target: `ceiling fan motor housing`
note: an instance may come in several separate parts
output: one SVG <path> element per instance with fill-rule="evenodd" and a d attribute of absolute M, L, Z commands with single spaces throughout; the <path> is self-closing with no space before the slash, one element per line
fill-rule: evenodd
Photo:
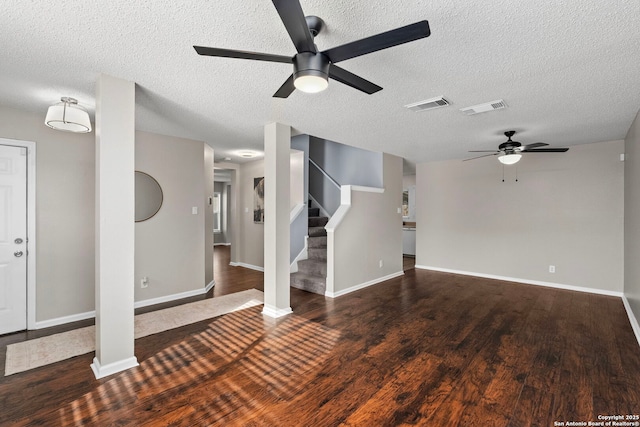
<path fill-rule="evenodd" d="M 316 76 L 328 79 L 330 63 L 328 57 L 320 53 L 305 52 L 295 55 L 293 59 L 294 71 L 294 79 L 303 76 Z"/>
<path fill-rule="evenodd" d="M 506 152 L 508 154 L 513 153 L 515 149 L 521 147 L 521 143 L 514 141 L 510 140 L 506 142 L 499 145 L 499 150 L 502 151 Z"/>

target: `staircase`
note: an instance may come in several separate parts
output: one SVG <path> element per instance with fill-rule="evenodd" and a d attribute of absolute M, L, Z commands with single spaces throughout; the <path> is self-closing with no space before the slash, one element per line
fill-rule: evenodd
<path fill-rule="evenodd" d="M 328 222 L 328 218 L 320 215 L 318 208 L 308 208 L 308 259 L 304 260 L 298 261 L 298 272 L 291 274 L 290 281 L 290 286 L 303 290 L 323 295 L 325 295 L 327 270 L 327 238 L 326 231 L 324 227 Z"/>

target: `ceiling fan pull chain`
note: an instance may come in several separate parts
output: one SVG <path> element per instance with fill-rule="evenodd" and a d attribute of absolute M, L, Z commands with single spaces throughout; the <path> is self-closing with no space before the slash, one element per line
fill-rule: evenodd
<path fill-rule="evenodd" d="M 516 177 L 515 181 L 518 182 L 518 168 L 516 165 Z"/>

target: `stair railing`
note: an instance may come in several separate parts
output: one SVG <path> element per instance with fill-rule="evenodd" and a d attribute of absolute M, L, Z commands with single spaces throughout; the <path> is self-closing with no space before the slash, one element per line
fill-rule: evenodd
<path fill-rule="evenodd" d="M 329 217 L 333 215 L 340 205 L 340 201 L 341 187 L 339 183 L 329 175 L 325 170 L 309 157 L 309 164 L 315 168 L 309 168 L 309 193 L 312 199 L 320 205 L 320 209 L 326 212 Z"/>

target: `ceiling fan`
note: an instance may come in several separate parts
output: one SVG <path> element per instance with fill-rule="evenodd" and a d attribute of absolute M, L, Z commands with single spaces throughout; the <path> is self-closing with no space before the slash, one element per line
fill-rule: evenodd
<path fill-rule="evenodd" d="M 473 150 L 469 152 L 480 152 L 493 153 L 463 160 L 467 161 L 489 156 L 494 156 L 499 155 L 498 160 L 505 165 L 509 165 L 517 163 L 522 156 L 522 153 L 560 152 L 565 152 L 569 150 L 569 148 L 539 148 L 550 145 L 545 143 L 540 142 L 524 145 L 511 139 L 516 133 L 514 130 L 504 132 L 504 134 L 508 139 L 507 141 L 499 145 L 498 150 Z"/>
<path fill-rule="evenodd" d="M 287 56 L 235 50 L 197 46 L 193 47 L 199 55 L 246 59 L 293 64 L 293 73 L 277 91 L 273 96 L 279 98 L 286 98 L 296 89 L 310 93 L 320 92 L 328 87 L 328 77 L 368 94 L 372 94 L 381 90 L 381 87 L 334 64 L 339 62 L 430 36 L 429 24 L 426 20 L 392 30 L 319 52 L 313 38 L 323 29 L 324 22 L 316 16 L 304 16 L 299 0 L 272 0 L 275 7 L 297 51 L 293 56 Z"/>

